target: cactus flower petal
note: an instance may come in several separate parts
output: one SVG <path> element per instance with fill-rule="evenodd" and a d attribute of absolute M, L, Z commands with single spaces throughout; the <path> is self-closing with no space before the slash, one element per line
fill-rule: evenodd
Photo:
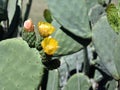
<path fill-rule="evenodd" d="M 29 19 L 25 21 L 24 24 L 24 30 L 29 32 L 34 31 L 34 27 L 33 23 L 31 19 Z"/>
<path fill-rule="evenodd" d="M 45 53 L 49 55 L 53 55 L 55 53 L 59 46 L 58 47 L 58 43 L 54 38 L 48 37 L 46 37 L 41 43 L 41 45 Z"/>
<path fill-rule="evenodd" d="M 46 22 L 39 22 L 38 25 L 39 34 L 43 37 L 47 37 L 52 34 L 55 30 L 54 26 L 53 26 L 50 24 Z"/>

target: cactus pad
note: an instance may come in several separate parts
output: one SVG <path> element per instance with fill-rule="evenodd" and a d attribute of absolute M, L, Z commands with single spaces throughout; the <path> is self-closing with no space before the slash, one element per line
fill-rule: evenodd
<path fill-rule="evenodd" d="M 42 78 L 43 72 L 43 66 L 41 62 L 41 57 L 40 59 L 39 52 L 35 49 L 30 49 L 26 42 L 24 41 L 20 38 L 12 39 L 5 40 L 0 42 L 0 90 L 36 90 L 40 84 Z"/>
<path fill-rule="evenodd" d="M 62 26 L 75 35 L 83 38 L 89 38 L 91 37 L 91 33 L 89 24 L 88 15 L 88 11 L 86 5 L 86 1 L 84 0 L 70 0 L 72 1 L 66 0 L 46 0 L 48 1 L 48 5 L 50 10 L 52 14 L 55 18 Z"/>
<path fill-rule="evenodd" d="M 120 78 L 120 62 L 119 57 L 120 57 L 119 53 L 120 49 L 119 51 L 119 46 L 120 40 L 119 42 L 120 37 L 113 31 L 107 20 L 107 17 L 105 16 L 103 16 L 96 24 L 93 28 L 93 42 L 95 46 L 95 48 L 98 54 L 104 65 L 116 80 L 119 80 Z"/>
<path fill-rule="evenodd" d="M 89 81 L 89 78 L 83 74 L 81 73 L 79 73 L 74 75 L 69 79 L 67 84 L 63 90 L 89 90 L 89 89 L 91 85 Z"/>

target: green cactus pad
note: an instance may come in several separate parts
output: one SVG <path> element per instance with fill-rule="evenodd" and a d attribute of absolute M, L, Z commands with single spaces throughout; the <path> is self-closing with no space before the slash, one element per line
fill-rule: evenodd
<path fill-rule="evenodd" d="M 70 0 L 72 1 L 66 0 L 47 0 L 49 8 L 53 16 L 64 28 L 75 35 L 79 37 L 86 38 L 84 39 L 89 38 L 91 37 L 91 33 L 89 24 L 88 13 L 86 5 L 86 1 L 84 0 Z"/>
<path fill-rule="evenodd" d="M 35 49 L 31 49 L 27 44 L 27 43 L 20 38 L 13 38 L 15 39 L 11 39 L 5 40 L 0 42 L 0 90 L 36 90 L 40 84 L 41 80 L 42 80 L 43 70 L 44 70 L 43 67 L 40 56 L 39 57 L 39 52 Z"/>
<path fill-rule="evenodd" d="M 96 5 L 90 9 L 89 15 L 92 26 L 93 25 L 100 19 L 103 13 L 105 13 L 105 11 L 103 7 L 100 5 L 98 4 Z"/>
<path fill-rule="evenodd" d="M 90 81 L 89 83 L 89 78 L 85 75 L 81 73 L 79 73 L 74 75 L 68 80 L 68 81 L 66 85 L 63 90 L 89 90 L 89 89 L 91 85 Z"/>
<path fill-rule="evenodd" d="M 98 0 L 86 0 L 86 2 L 88 10 L 95 6 L 97 3 L 98 5 Z"/>
<path fill-rule="evenodd" d="M 51 23 L 52 22 L 52 18 L 50 10 L 46 9 L 44 11 L 44 17 L 47 22 Z"/>
<path fill-rule="evenodd" d="M 113 79 L 113 80 L 108 81 L 105 86 L 106 88 L 106 90 L 117 90 L 117 81 Z"/>
<path fill-rule="evenodd" d="M 107 20 L 107 17 L 105 16 L 101 18 L 96 24 L 93 28 L 93 42 L 95 46 L 95 48 L 99 56 L 107 70 L 111 73 L 114 78 L 118 80 L 120 79 L 120 59 L 119 61 L 120 57 L 119 52 L 120 52 L 119 48 L 120 48 L 119 44 L 120 42 L 120 37 L 117 36 L 117 35 L 112 29 Z"/>

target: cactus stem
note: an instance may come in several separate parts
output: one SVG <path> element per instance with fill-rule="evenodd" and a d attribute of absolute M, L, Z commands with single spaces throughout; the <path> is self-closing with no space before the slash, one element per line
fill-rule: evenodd
<path fill-rule="evenodd" d="M 85 75 L 89 76 L 89 72 L 90 62 L 88 56 L 88 54 L 87 47 L 85 47 L 83 48 L 84 52 L 84 62 L 83 71 L 85 74 Z"/>

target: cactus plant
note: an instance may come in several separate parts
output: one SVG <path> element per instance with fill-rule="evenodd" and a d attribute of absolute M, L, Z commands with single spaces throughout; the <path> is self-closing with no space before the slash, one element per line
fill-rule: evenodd
<path fill-rule="evenodd" d="M 22 33 L 22 38 L 24 39 L 17 38 L 5 40 L 0 42 L 0 62 L 1 60 L 0 68 L 1 66 L 0 73 L 0 89 L 4 90 L 8 88 L 14 90 L 38 90 L 40 86 L 42 90 L 86 90 L 111 90 L 120 89 L 120 73 L 119 66 L 120 62 L 119 58 L 120 58 L 119 52 L 120 46 L 119 47 L 120 42 L 119 25 L 119 13 L 120 11 L 118 6 L 111 0 L 71 0 L 73 1 L 65 0 L 47 0 L 48 5 L 48 9 L 45 9 L 44 16 L 45 20 L 50 23 L 42 22 L 38 23 L 38 29 L 34 29 L 33 23 L 24 25 L 24 29 Z M 2 10 L 6 10 L 7 6 L 9 7 L 8 12 L 8 19 L 10 20 L 9 24 L 10 26 L 5 36 L 1 35 L 0 40 L 13 37 L 13 30 L 17 29 L 19 24 L 18 21 L 23 20 L 27 19 L 32 1 L 33 0 L 29 0 L 28 6 L 25 15 L 24 19 L 22 19 L 21 13 L 22 11 L 21 4 L 22 6 L 22 0 L 15 0 L 11 1 L 5 0 L 4 4 L 5 8 L 1 8 L 0 15 L 5 14 Z M 1 22 L 1 33 L 3 35 L 4 28 Z M 7 20 L 2 17 L 0 16 L 0 20 Z M 15 4 L 12 7 L 11 4 Z M 13 11 L 10 10 L 13 8 Z"/>

